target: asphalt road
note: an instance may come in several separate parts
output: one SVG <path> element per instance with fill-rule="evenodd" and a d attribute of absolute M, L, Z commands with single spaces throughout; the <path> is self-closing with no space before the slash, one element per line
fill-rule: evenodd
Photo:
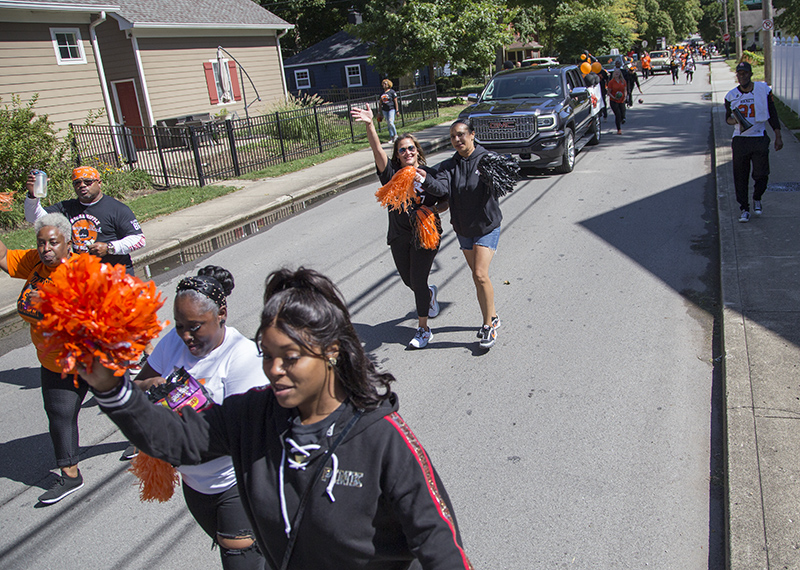
<path fill-rule="evenodd" d="M 716 217 L 710 158 L 710 102 L 702 98 L 709 85 L 702 65 L 693 85 L 674 85 L 663 75 L 644 83 L 644 104 L 634 106 L 619 137 L 609 116 L 601 144 L 579 154 L 575 172 L 565 176 L 529 173 L 514 193 L 503 199 L 504 229 L 491 272 L 502 323 L 495 348 L 480 352 L 475 334 L 481 319 L 471 279 L 445 214 L 445 235 L 430 280 L 440 287 L 441 316 L 431 322 L 435 338 L 425 351 L 406 350 L 415 326 L 412 294 L 399 282 L 385 241 L 386 215 L 371 197 L 378 184 L 356 188 L 158 281 L 169 298 L 179 278 L 210 262 L 231 269 L 238 283 L 229 301 L 229 323 L 250 336 L 256 329 L 264 278 L 281 265 L 314 267 L 335 280 L 348 300 L 359 335 L 381 366 L 396 374 L 402 414 L 423 441 L 452 498 L 467 552 L 477 569 L 691 569 L 724 567 L 719 382 L 714 365 L 714 317 L 717 307 Z M 0 397 L 4 403 L 0 455 L 0 567 L 9 569 L 71 567 L 87 569 L 218 568 L 218 557 L 177 496 L 167 504 L 140 504 L 133 477 L 117 459 L 126 442 L 89 399 L 80 417 L 86 488 L 52 507 L 36 508 L 36 497 L 50 484 L 46 470 L 55 468 L 38 387 L 38 367 L 32 347 L 21 333 L 0 342 Z M 169 300 L 162 317 L 171 318 Z M 450 154 L 432 157 L 434 164 Z"/>

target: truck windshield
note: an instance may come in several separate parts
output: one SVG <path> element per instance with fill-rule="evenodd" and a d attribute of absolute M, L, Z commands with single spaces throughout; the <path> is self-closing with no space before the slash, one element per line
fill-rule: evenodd
<path fill-rule="evenodd" d="M 561 95 L 561 87 L 558 74 L 513 74 L 496 77 L 491 80 L 482 94 L 481 100 L 498 100 L 528 98 L 551 98 Z"/>

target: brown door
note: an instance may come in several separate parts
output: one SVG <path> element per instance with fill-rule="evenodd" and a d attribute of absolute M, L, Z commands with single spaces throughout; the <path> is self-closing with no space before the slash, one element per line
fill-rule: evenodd
<path fill-rule="evenodd" d="M 145 138 L 141 136 L 143 124 L 140 111 L 133 80 L 117 82 L 113 84 L 116 92 L 123 125 L 131 129 L 133 137 L 134 144 L 137 150 L 146 148 Z"/>

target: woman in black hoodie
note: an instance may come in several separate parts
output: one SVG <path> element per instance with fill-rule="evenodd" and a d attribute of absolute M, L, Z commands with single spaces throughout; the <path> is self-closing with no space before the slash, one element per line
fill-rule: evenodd
<path fill-rule="evenodd" d="M 489 267 L 498 245 L 502 217 L 498 199 L 490 186 L 481 177 L 478 171 L 478 164 L 489 152 L 474 141 L 474 129 L 468 120 L 458 119 L 450 127 L 450 140 L 456 151 L 453 157 L 441 163 L 436 177 L 426 176 L 422 186 L 428 194 L 449 198 L 452 225 L 472 274 L 483 319 L 482 325 L 478 332 L 481 347 L 488 349 L 494 345 L 498 328 L 501 323 L 495 308 L 493 286 L 489 277 Z"/>
<path fill-rule="evenodd" d="M 379 372 L 367 356 L 352 325 L 344 300 L 331 281 L 313 270 L 301 268 L 296 271 L 281 270 L 269 275 L 256 341 L 263 355 L 263 368 L 272 385 L 233 396 L 199 414 L 187 407 L 176 413 L 149 402 L 143 392 L 95 363 L 92 374 L 82 371 L 101 407 L 137 448 L 174 465 L 197 464 L 222 455 L 232 456 L 242 503 L 270 568 L 304 570 L 406 570 L 416 557 L 424 570 L 470 570 L 449 498 L 422 445 L 398 413 L 398 398 L 391 390 L 392 374 Z"/>

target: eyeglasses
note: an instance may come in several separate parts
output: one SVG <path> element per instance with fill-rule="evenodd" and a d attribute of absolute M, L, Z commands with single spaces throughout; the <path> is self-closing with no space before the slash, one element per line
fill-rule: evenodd
<path fill-rule="evenodd" d="M 77 180 L 73 180 L 73 185 L 75 188 L 79 188 L 82 186 L 89 186 L 98 181 L 99 180 L 93 179 L 75 179 Z"/>
<path fill-rule="evenodd" d="M 417 149 L 415 145 L 411 145 L 407 147 L 398 147 L 397 151 L 401 154 L 410 153 L 415 153 Z"/>

